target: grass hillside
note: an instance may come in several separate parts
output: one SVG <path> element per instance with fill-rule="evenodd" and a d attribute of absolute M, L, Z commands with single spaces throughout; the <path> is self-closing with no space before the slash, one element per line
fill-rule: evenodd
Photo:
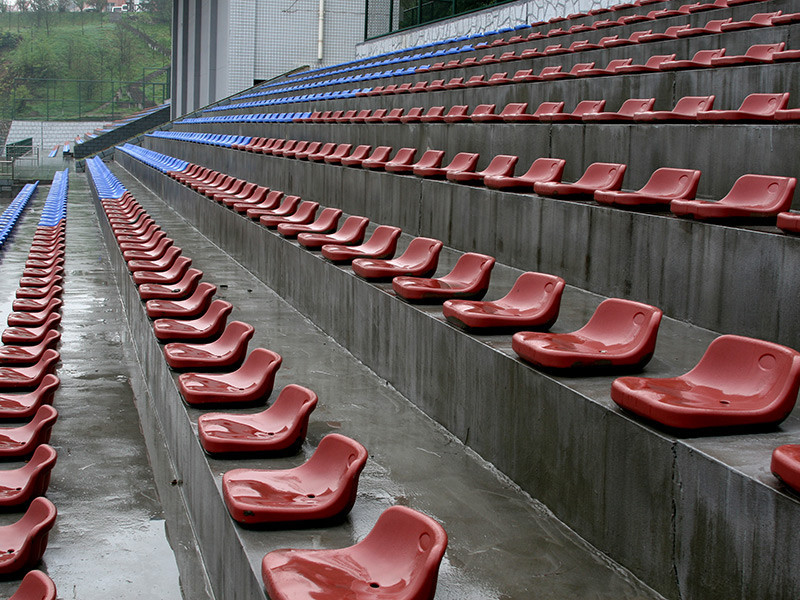
<path fill-rule="evenodd" d="M 169 65 L 169 58 L 157 49 L 148 46 L 148 37 L 164 48 L 170 48 L 170 23 L 154 20 L 151 14 L 61 13 L 0 13 L 0 102 L 4 118 L 32 119 L 111 118 L 134 112 L 146 104 L 159 103 L 168 97 L 166 73 L 156 72 Z"/>

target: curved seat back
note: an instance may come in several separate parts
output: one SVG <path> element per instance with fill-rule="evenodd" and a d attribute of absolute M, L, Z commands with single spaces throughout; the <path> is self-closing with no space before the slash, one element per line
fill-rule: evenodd
<path fill-rule="evenodd" d="M 662 310 L 646 304 L 618 298 L 610 298 L 601 303 L 586 325 L 577 331 L 576 335 L 600 341 L 607 345 L 625 345 L 638 346 L 643 345 L 650 348 L 649 354 L 654 350 L 658 329 L 662 315 Z"/>
<path fill-rule="evenodd" d="M 439 254 L 443 246 L 441 241 L 429 238 L 419 237 L 412 240 L 404 253 L 393 261 L 396 265 L 409 268 L 414 267 L 420 267 L 420 269 L 426 271 L 434 269 L 438 262 Z M 421 268 L 423 266 L 427 267 L 424 269 Z"/>
<path fill-rule="evenodd" d="M 598 162 L 590 165 L 579 180 L 574 184 L 580 186 L 595 189 L 619 189 L 626 169 L 626 165 L 614 163 L 602 163 Z"/>
<path fill-rule="evenodd" d="M 655 98 L 645 98 L 641 99 L 628 99 L 624 101 L 617 113 L 618 115 L 625 116 L 631 116 L 636 113 L 650 111 L 653 107 L 655 103 Z"/>
<path fill-rule="evenodd" d="M 416 148 L 403 147 L 399 149 L 395 155 L 390 161 L 386 163 L 386 170 L 390 170 L 390 167 L 410 165 L 413 161 L 417 152 Z"/>
<path fill-rule="evenodd" d="M 457 261 L 450 273 L 440 278 L 439 280 L 465 287 L 488 287 L 488 283 L 492 269 L 495 263 L 494 257 L 476 253 L 464 253 Z"/>
<path fill-rule="evenodd" d="M 49 576 L 38 570 L 34 570 L 27 573 L 24 577 L 18 589 L 8 600 L 56 600 L 57 592 L 55 585 Z"/>
<path fill-rule="evenodd" d="M 721 199 L 719 203 L 735 206 L 740 205 L 752 206 L 756 205 L 763 210 L 776 211 L 789 211 L 796 186 L 796 179 L 792 177 L 785 177 L 748 174 L 740 177 L 735 183 L 726 196 Z"/>
<path fill-rule="evenodd" d="M 352 148 L 352 144 L 346 143 L 342 143 L 337 146 L 334 152 L 333 152 L 325 158 L 325 162 L 337 162 L 349 154 Z"/>
<path fill-rule="evenodd" d="M 282 361 L 282 357 L 275 352 L 262 348 L 255 348 L 248 356 L 239 369 L 229 374 L 221 376 L 227 381 L 236 386 L 242 388 L 251 386 L 255 383 L 257 387 L 272 378 L 280 365 Z"/>
<path fill-rule="evenodd" d="M 483 177 L 490 176 L 512 176 L 516 165 L 519 159 L 518 156 L 510 155 L 497 155 L 492 160 L 485 170 L 480 173 Z"/>
<path fill-rule="evenodd" d="M 271 214 L 275 216 L 285 216 L 295 212 L 300 204 L 301 200 L 300 196 L 291 195 L 293 196 L 286 196 L 278 208 L 274 209 Z M 282 192 L 276 192 L 278 193 L 282 195 Z"/>
<path fill-rule="evenodd" d="M 290 384 L 284 387 L 274 402 L 267 411 L 272 418 L 279 422 L 291 422 L 308 414 L 313 411 L 318 402 L 318 397 L 316 393 L 309 389 L 295 384 Z"/>
<path fill-rule="evenodd" d="M 361 246 L 361 250 L 366 253 L 372 254 L 372 253 L 391 256 L 395 252 L 398 240 L 402 231 L 400 228 L 391 226 L 381 225 L 376 228 L 369 239 Z"/>
<path fill-rule="evenodd" d="M 479 159 L 480 154 L 476 153 L 461 152 L 456 154 L 449 164 L 443 169 L 446 171 L 473 171 Z"/>
<path fill-rule="evenodd" d="M 525 181 L 531 183 L 540 182 L 560 182 L 566 162 L 564 159 L 552 158 L 539 158 L 534 161 L 528 171 L 519 178 Z"/>
<path fill-rule="evenodd" d="M 350 499 L 354 503 L 357 490 L 358 478 L 366 463 L 368 454 L 365 448 L 358 442 L 348 437 L 333 433 L 325 436 L 320 442 L 317 448 L 308 461 L 296 469 L 297 475 L 309 489 L 326 488 L 336 486 L 349 492 Z M 349 500 L 348 505 L 353 506 Z"/>
<path fill-rule="evenodd" d="M 527 102 L 522 103 L 509 103 L 504 107 L 500 113 L 501 117 L 524 114 L 529 106 Z"/>
<path fill-rule="evenodd" d="M 343 158 L 341 162 L 344 165 L 351 165 L 360 164 L 364 159 L 368 157 L 372 149 L 370 145 L 358 145 L 349 156 Z"/>
<path fill-rule="evenodd" d="M 347 218 L 335 235 L 340 238 L 351 240 L 362 240 L 366 229 L 370 222 L 367 217 L 352 215 Z"/>
<path fill-rule="evenodd" d="M 785 109 L 788 104 L 789 97 L 789 93 L 765 94 L 755 93 L 747 96 L 743 101 L 739 109 L 741 112 L 752 113 L 762 115 L 774 115 L 777 110 Z"/>
<path fill-rule="evenodd" d="M 697 365 L 682 377 L 696 385 L 712 388 L 729 395 L 744 396 L 758 396 L 765 406 L 776 401 L 789 403 L 787 413 L 795 403 L 800 382 L 800 353 L 790 348 L 767 341 L 733 335 L 723 335 L 713 340 Z"/>
<path fill-rule="evenodd" d="M 658 168 L 651 176 L 648 181 L 638 192 L 649 195 L 685 199 L 694 198 L 698 185 L 701 173 L 700 170 L 667 168 Z"/>
<path fill-rule="evenodd" d="M 344 551 L 353 555 L 356 561 L 364 564 L 374 581 L 369 583 L 372 587 L 407 588 L 405 598 L 432 598 L 435 592 L 439 567 L 447 545 L 447 534 L 440 524 L 423 514 L 403 506 L 392 506 L 384 511 L 369 534 L 359 543 Z"/>
<path fill-rule="evenodd" d="M 559 113 L 563 112 L 565 104 L 562 100 L 562 102 L 542 102 L 533 113 L 533 116 L 538 117 L 544 114 L 548 114 Z"/>
<path fill-rule="evenodd" d="M 697 116 L 698 112 L 711 110 L 715 99 L 715 95 L 707 96 L 687 96 L 679 99 L 672 111 L 673 114 L 685 116 Z"/>
<path fill-rule="evenodd" d="M 528 310 L 550 304 L 554 302 L 559 302 L 566 282 L 560 277 L 543 273 L 527 272 L 520 275 L 506 296 L 496 301 L 495 304 L 504 308 L 520 310 Z"/>
<path fill-rule="evenodd" d="M 414 165 L 414 169 L 421 168 L 439 168 L 445 155 L 445 152 L 440 150 L 426 150 L 418 162 Z"/>

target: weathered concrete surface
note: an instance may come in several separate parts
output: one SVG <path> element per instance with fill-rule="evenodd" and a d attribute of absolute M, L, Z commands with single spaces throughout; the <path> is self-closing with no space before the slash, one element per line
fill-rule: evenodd
<path fill-rule="evenodd" d="M 790 266 L 800 263 L 800 238 L 779 233 L 777 227 L 733 227 L 676 218 L 667 213 L 650 214 L 605 207 L 593 203 L 545 198 L 532 194 L 514 194 L 420 178 L 260 155 L 199 144 L 148 138 L 148 147 L 310 200 L 369 217 L 373 222 L 400 226 L 407 234 L 434 237 L 459 250 L 487 253 L 516 268 L 559 274 L 572 285 L 607 296 L 623 296 L 659 306 L 669 316 L 722 332 L 753 336 L 795 346 L 800 335 L 800 283 Z M 149 181 L 162 197 L 170 180 L 152 176 Z M 778 151 L 779 145 L 770 156 L 792 154 Z M 645 152 L 656 160 L 657 151 Z"/>
<path fill-rule="evenodd" d="M 800 583 L 792 567 L 799 543 L 790 538 L 800 516 L 798 499 L 785 493 L 768 471 L 771 448 L 798 437 L 800 424 L 794 416 L 773 433 L 678 439 L 635 420 L 618 410 L 608 396 L 613 375 L 578 378 L 542 374 L 515 359 L 508 336 L 471 337 L 443 323 L 439 308 L 411 306 L 394 297 L 387 284 L 373 285 L 356 278 L 349 268 L 336 266 L 182 186 L 120 152 L 117 159 L 192 224 L 291 303 L 428 414 L 551 509 L 583 537 L 670 598 L 795 598 L 800 592 Z M 665 318 L 656 355 L 645 372 L 652 377 L 681 374 L 693 366 L 716 334 Z M 584 323 L 601 298 L 570 287 L 555 331 L 571 331 Z M 488 297 L 497 297 L 509 288 L 518 271 L 497 266 Z M 708 591 L 703 565 L 716 565 L 715 591 Z M 439 267 L 442 274 L 452 265 L 458 254 L 448 250 Z M 726 510 L 746 498 L 750 503 L 747 513 Z M 718 485 L 698 485 L 706 479 L 725 483 Z"/>
<path fill-rule="evenodd" d="M 136 366 L 127 359 L 123 350 L 124 317 L 108 259 L 89 197 L 85 177 L 73 175 L 70 181 L 62 325 L 61 360 L 57 373 L 62 382 L 53 402 L 60 415 L 50 442 L 59 453 L 47 495 L 59 512 L 41 567 L 54 581 L 62 599 L 94 600 L 147 598 L 169 600 L 182 598 L 176 562 L 165 531 L 165 521 L 138 422 L 130 380 Z M 48 189 L 42 186 L 18 225 L 15 236 L 0 255 L 0 318 L 5 324 Z M 0 596 L 9 597 L 18 586 L 21 576 L 0 582 Z M 1 514 L 1 525 L 17 521 L 21 512 Z M 5 462 L 1 468 L 19 468 L 20 462 Z"/>
<path fill-rule="evenodd" d="M 382 510 L 393 504 L 404 504 L 421 510 L 442 521 L 451 539 L 440 577 L 437 598 L 457 600 L 589 597 L 604 598 L 649 598 L 658 596 L 567 531 L 541 504 L 532 500 L 414 407 L 394 389 L 307 320 L 227 254 L 121 169 L 113 167 L 125 184 L 165 230 L 205 274 L 203 279 L 221 286 L 217 296 L 231 301 L 235 307 L 232 318 L 244 320 L 257 328 L 250 348 L 260 345 L 277 351 L 285 358 L 276 380 L 276 390 L 291 382 L 307 385 L 320 395 L 320 405 L 312 415 L 309 437 L 300 456 L 282 459 L 220 460 L 206 459 L 195 436 L 195 420 L 202 412 L 183 405 L 121 257 L 116 256 L 116 272 L 136 348 L 154 396 L 153 407 L 160 420 L 217 595 L 226 598 L 261 598 L 259 566 L 264 553 L 279 547 L 337 547 L 353 543 L 368 531 Z M 371 453 L 354 510 L 343 525 L 322 529 L 256 531 L 237 528 L 226 513 L 219 493 L 222 472 L 239 466 L 286 467 L 301 463 L 325 434 L 336 431 L 360 440 Z M 260 260 L 281 269 L 275 258 L 259 253 Z M 312 277 L 312 271 L 303 274 L 287 262 L 293 276 Z M 440 391 L 431 387 L 430 399 L 435 402 Z M 380 336 L 377 326 L 366 335 Z M 410 368 L 417 359 L 405 356 Z M 107 230 L 106 241 L 114 244 Z"/>

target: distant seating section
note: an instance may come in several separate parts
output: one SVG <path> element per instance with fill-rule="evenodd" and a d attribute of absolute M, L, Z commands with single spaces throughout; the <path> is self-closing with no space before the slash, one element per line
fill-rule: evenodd
<path fill-rule="evenodd" d="M 622 377 L 612 384 L 611 397 L 622 408 L 646 419 L 671 428 L 691 430 L 714 428 L 776 425 L 785 419 L 794 407 L 800 385 L 800 352 L 771 342 L 724 334 L 712 342 L 698 364 L 685 375 L 669 378 Z"/>

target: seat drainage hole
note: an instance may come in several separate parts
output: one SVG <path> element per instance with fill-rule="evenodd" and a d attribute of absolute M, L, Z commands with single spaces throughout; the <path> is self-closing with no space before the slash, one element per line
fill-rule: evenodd
<path fill-rule="evenodd" d="M 372 588 L 378 588 L 380 587 L 378 583 L 374 582 L 370 582 L 369 585 Z"/>
<path fill-rule="evenodd" d="M 729 405 L 730 403 L 730 401 L 728 400 L 720 400 L 719 402 L 724 405 Z"/>
<path fill-rule="evenodd" d="M 315 494 L 307 494 L 307 497 L 310 498 L 315 498 Z"/>

